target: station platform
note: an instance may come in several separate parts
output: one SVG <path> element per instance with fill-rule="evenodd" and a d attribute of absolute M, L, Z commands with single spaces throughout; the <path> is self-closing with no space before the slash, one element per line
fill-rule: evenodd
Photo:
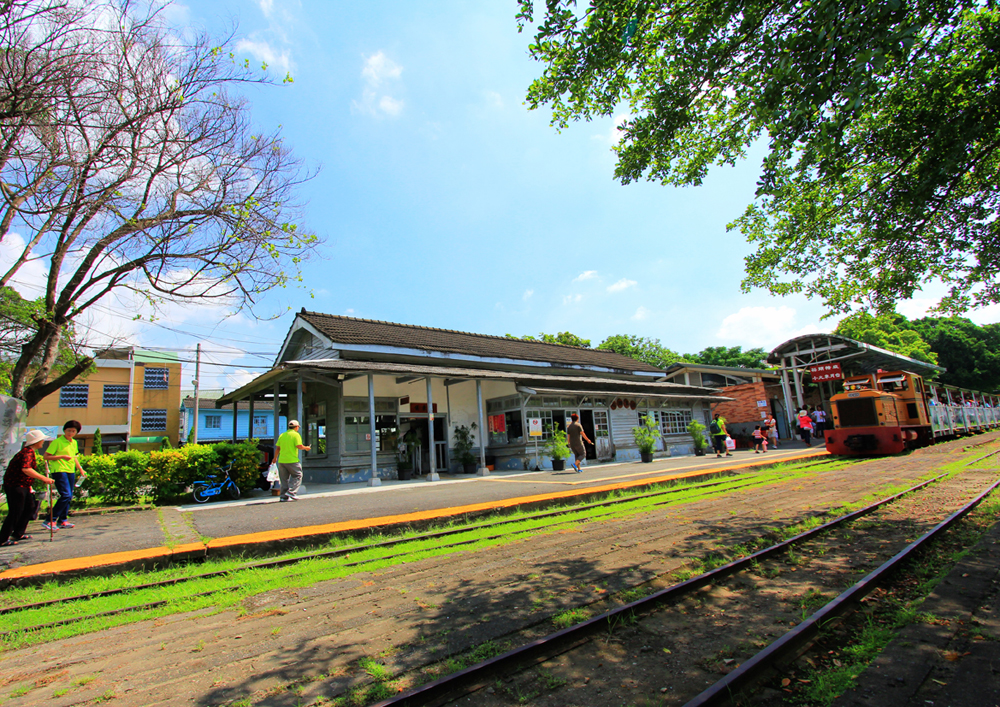
<path fill-rule="evenodd" d="M 440 480 L 383 481 L 381 486 L 369 487 L 364 484 L 306 485 L 297 501 L 281 502 L 267 492 L 253 491 L 237 501 L 225 501 L 113 513 L 71 516 L 76 528 L 56 531 L 50 543 L 49 532 L 36 521 L 28 527 L 33 539 L 0 551 L 0 585 L 92 573 L 102 573 L 236 553 L 253 556 L 323 542 L 336 535 L 369 533 L 423 525 L 451 517 L 473 517 L 500 509 L 541 507 L 563 500 L 590 496 L 682 478 L 710 475 L 828 454 L 823 446 L 807 447 L 800 442 L 788 442 L 761 455 L 751 450 L 736 450 L 731 457 L 679 457 L 656 459 L 650 463 L 589 464 L 580 474 L 573 471 L 495 472 L 486 477 L 442 474 Z"/>

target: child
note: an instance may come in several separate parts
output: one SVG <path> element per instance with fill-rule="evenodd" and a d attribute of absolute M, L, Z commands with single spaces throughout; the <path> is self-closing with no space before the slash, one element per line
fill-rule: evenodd
<path fill-rule="evenodd" d="M 767 439 L 764 432 L 762 430 L 760 425 L 757 424 L 753 432 L 754 444 L 755 453 L 761 453 L 761 446 L 766 453 L 767 449 Z"/>
<path fill-rule="evenodd" d="M 35 452 L 41 448 L 45 441 L 45 434 L 39 430 L 31 430 L 26 437 L 23 449 L 14 456 L 7 469 L 3 479 L 3 486 L 7 497 L 8 513 L 0 529 L 0 547 L 15 545 L 20 541 L 30 540 L 32 536 L 24 534 L 35 507 L 35 501 L 32 489 L 33 480 L 39 480 L 47 484 L 52 484 L 54 480 L 37 472 Z"/>

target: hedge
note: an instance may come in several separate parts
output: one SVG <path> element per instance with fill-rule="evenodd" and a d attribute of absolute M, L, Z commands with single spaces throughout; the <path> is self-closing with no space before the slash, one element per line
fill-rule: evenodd
<path fill-rule="evenodd" d="M 80 456 L 80 462 L 88 476 L 83 486 L 93 495 L 98 495 L 111 503 L 136 503 L 145 491 L 161 502 L 182 495 L 193 482 L 216 474 L 217 467 L 233 463 L 229 474 L 242 490 L 253 488 L 259 475 L 260 453 L 257 448 L 257 439 L 251 439 L 239 444 L 223 443 L 213 445 L 189 444 L 177 449 L 166 449 L 147 453 L 131 450 L 108 455 Z"/>

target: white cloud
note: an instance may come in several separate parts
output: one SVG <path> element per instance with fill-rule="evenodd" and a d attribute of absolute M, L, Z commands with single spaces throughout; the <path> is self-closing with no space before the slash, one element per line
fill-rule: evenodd
<path fill-rule="evenodd" d="M 10 284 L 21 296 L 27 299 L 34 299 L 44 294 L 44 288 L 49 272 L 48 262 L 40 259 L 32 259 L 23 264 L 16 273 Z M 0 242 L 0 269 L 3 273 L 7 272 L 24 250 L 26 243 L 23 237 L 16 233 L 10 232 Z"/>
<path fill-rule="evenodd" d="M 352 308 L 348 308 L 345 312 L 346 315 L 353 315 L 355 312 L 356 311 Z"/>
<path fill-rule="evenodd" d="M 643 306 L 639 306 L 636 311 L 632 316 L 631 319 L 637 321 L 641 321 L 647 319 L 652 312 Z"/>
<path fill-rule="evenodd" d="M 628 114 L 618 114 L 613 117 L 613 123 L 607 133 L 593 135 L 591 139 L 614 146 L 619 143 L 622 135 L 619 129 L 631 116 Z"/>
<path fill-rule="evenodd" d="M 607 292 L 619 292 L 637 285 L 637 281 L 632 280 L 624 278 L 607 287 Z"/>
<path fill-rule="evenodd" d="M 483 94 L 486 100 L 487 104 L 494 108 L 501 109 L 505 106 L 502 97 L 497 91 L 487 90 L 483 92 Z"/>
<path fill-rule="evenodd" d="M 384 52 L 380 51 L 366 58 L 365 65 L 362 71 L 362 76 L 370 86 L 377 87 L 389 79 L 398 79 L 401 75 L 403 68 L 384 55 Z"/>
<path fill-rule="evenodd" d="M 534 294 L 534 290 L 530 289 L 528 289 L 523 293 L 522 297 L 523 301 L 527 301 Z"/>
<path fill-rule="evenodd" d="M 812 323 L 802 325 L 797 322 L 797 314 L 795 309 L 787 306 L 773 307 L 759 307 L 744 307 L 737 312 L 724 318 L 716 335 L 721 339 L 731 341 L 746 348 L 762 346 L 769 349 L 791 338 L 812 333 L 827 333 L 833 330 L 835 323 L 822 324 Z"/>
<path fill-rule="evenodd" d="M 580 282 L 591 279 L 595 279 L 597 276 L 597 270 L 589 270 L 583 272 L 572 281 L 575 282 Z"/>
<path fill-rule="evenodd" d="M 270 18 L 272 16 L 274 8 L 274 0 L 258 0 L 258 4 L 260 8 L 262 13 L 266 18 Z"/>
<path fill-rule="evenodd" d="M 581 302 L 583 298 L 583 294 L 577 294 L 573 295 L 567 295 L 563 297 L 563 304 L 567 305 Z"/>
<path fill-rule="evenodd" d="M 393 84 L 399 81 L 403 68 L 391 60 L 381 50 L 370 56 L 366 57 L 361 73 L 365 85 L 363 89 L 361 99 L 352 102 L 352 110 L 359 113 L 378 116 L 379 115 L 398 116 L 404 108 L 404 100 L 393 97 L 388 90 L 387 85 Z"/>
<path fill-rule="evenodd" d="M 276 66 L 289 73 L 294 65 L 288 49 L 284 49 L 279 53 L 266 40 L 252 39 L 242 39 L 237 43 L 236 50 L 240 53 L 250 54 L 258 61 L 265 63 L 270 67 Z"/>

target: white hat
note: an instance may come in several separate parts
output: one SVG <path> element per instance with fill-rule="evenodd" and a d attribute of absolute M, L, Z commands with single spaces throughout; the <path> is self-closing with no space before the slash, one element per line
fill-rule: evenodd
<path fill-rule="evenodd" d="M 35 429 L 28 432 L 25 439 L 25 445 L 32 445 L 42 440 L 47 439 L 46 435 L 43 431 Z"/>
<path fill-rule="evenodd" d="M 290 420 L 288 423 L 288 427 L 298 427 L 300 426 L 298 421 L 296 420 Z"/>

